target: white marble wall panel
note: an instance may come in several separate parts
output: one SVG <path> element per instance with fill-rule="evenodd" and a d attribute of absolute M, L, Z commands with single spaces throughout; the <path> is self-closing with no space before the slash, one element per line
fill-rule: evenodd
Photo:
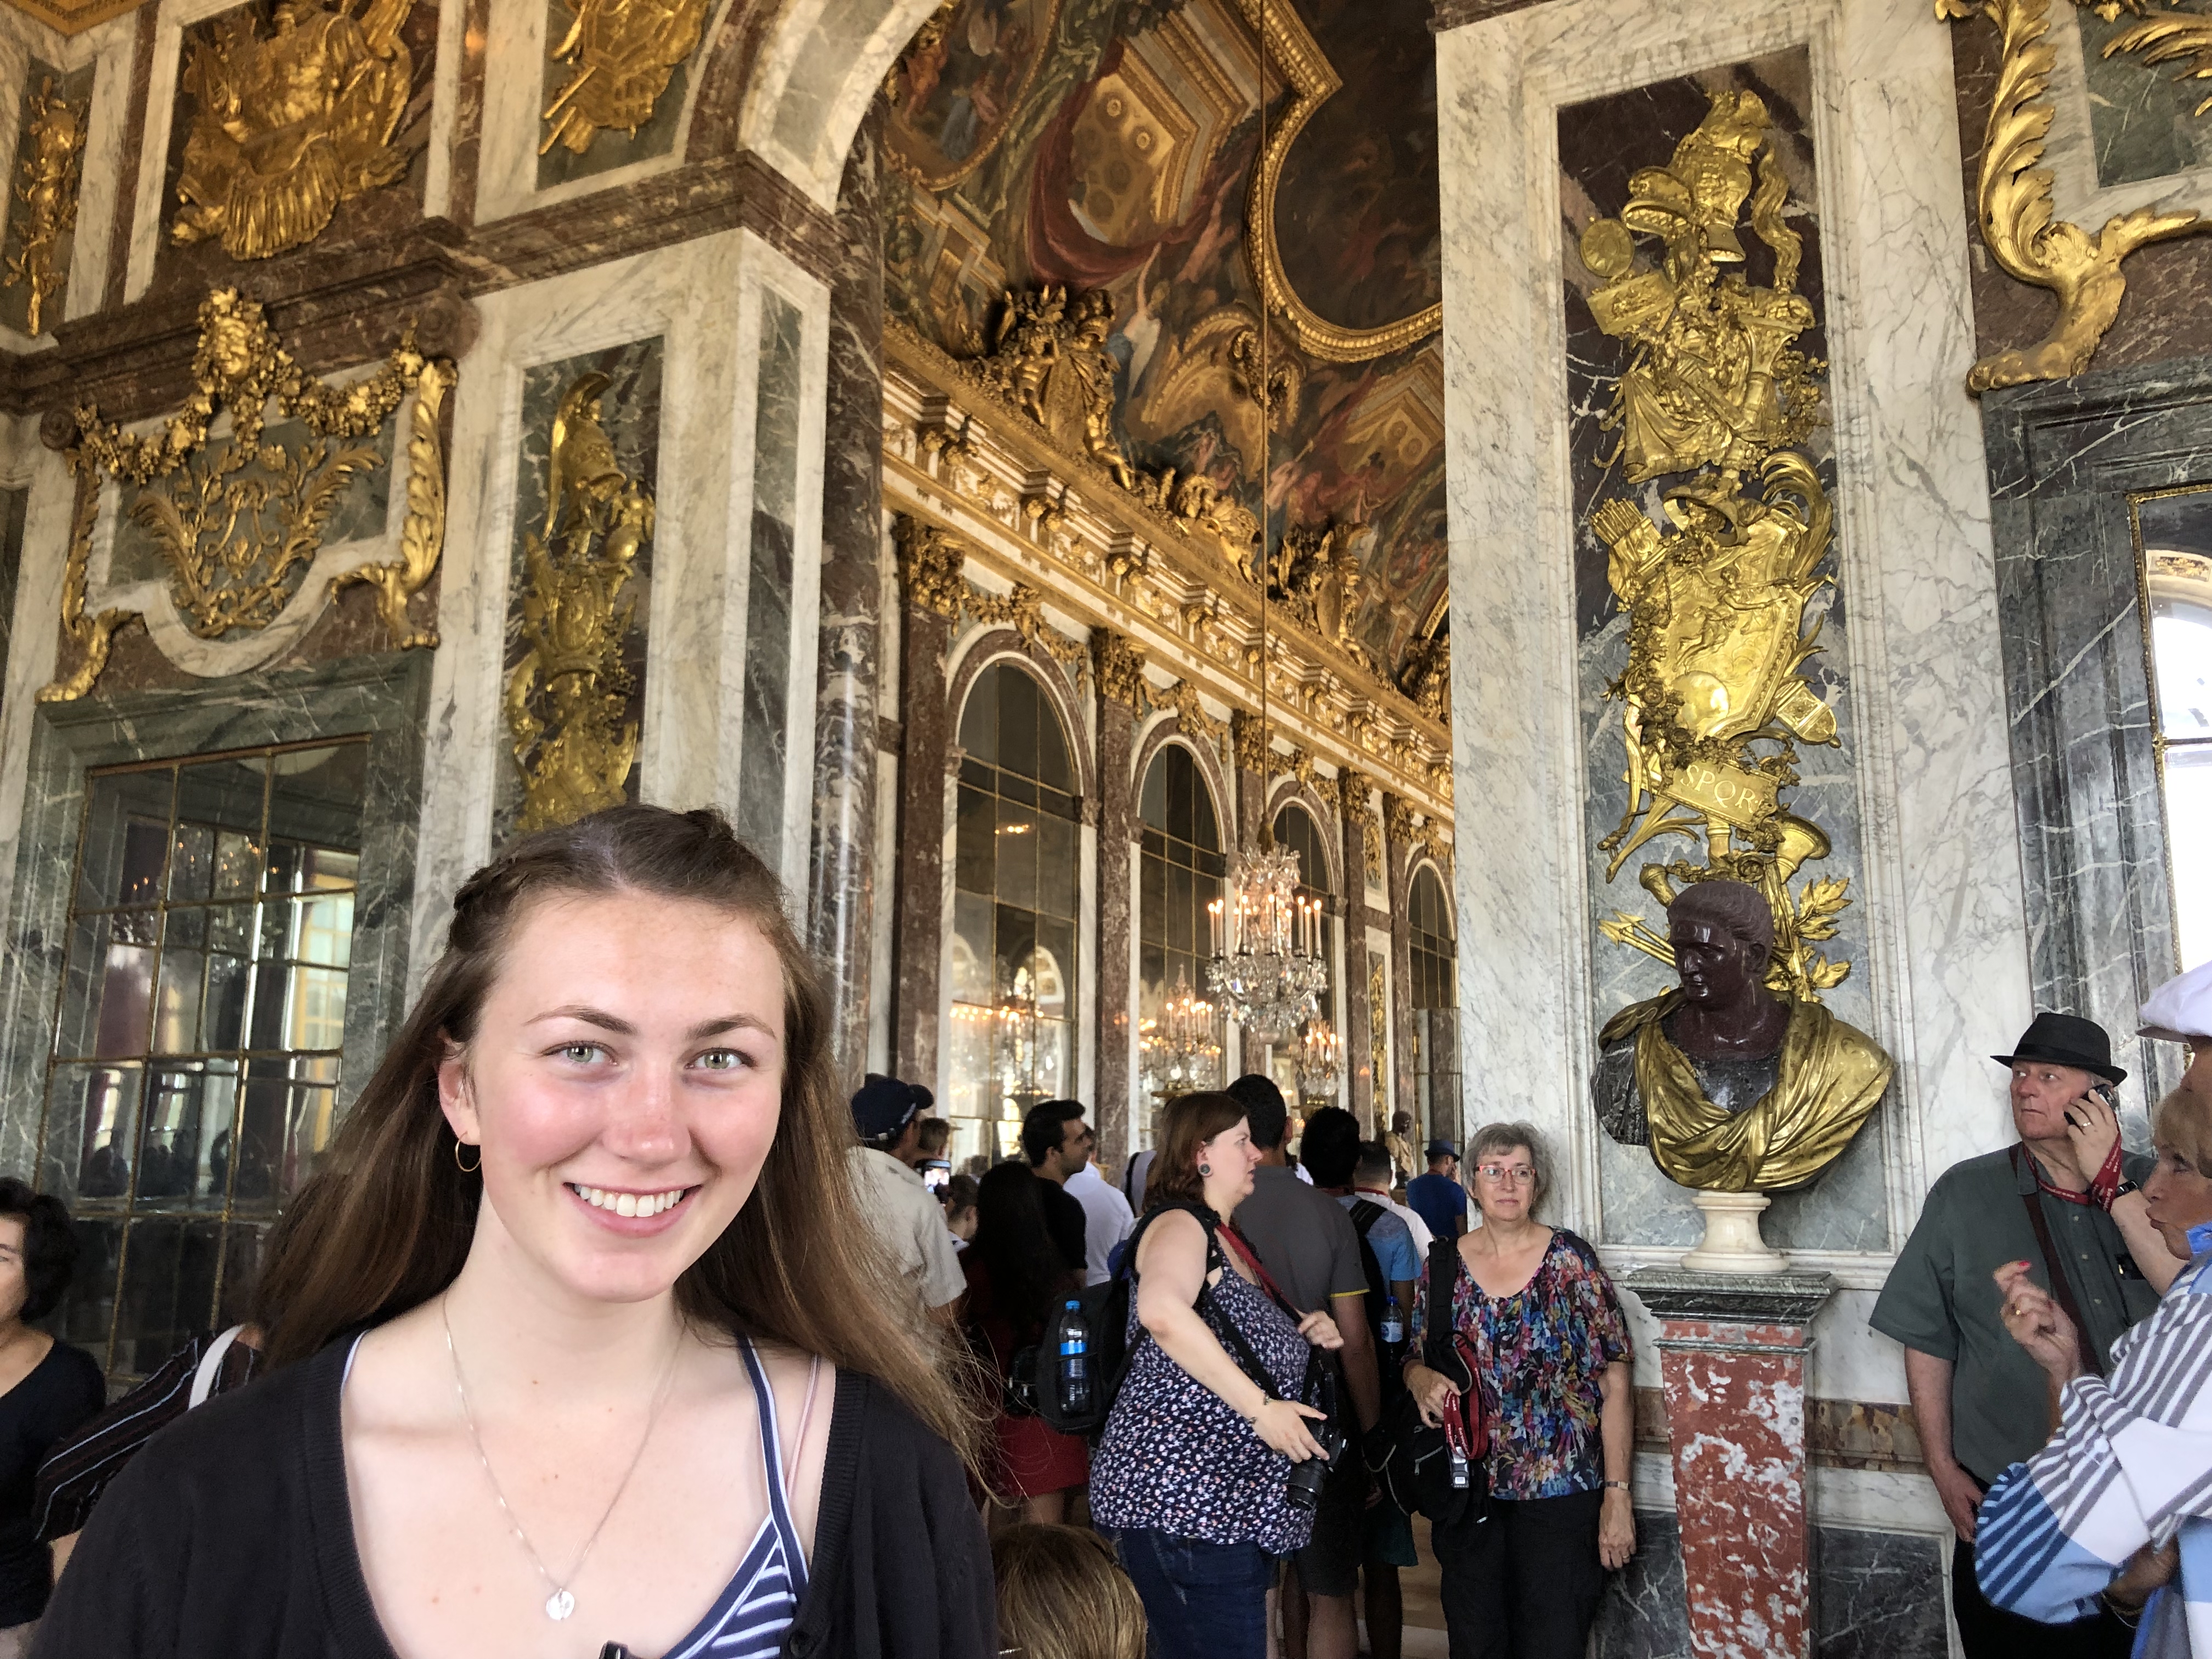
<path fill-rule="evenodd" d="M 659 335 L 665 340 L 653 597 L 641 766 L 642 798 L 681 808 L 713 802 L 732 811 L 744 758 L 735 742 L 744 692 L 744 595 L 752 520 L 751 424 L 757 401 L 757 339 L 744 331 L 748 297 L 771 285 L 806 317 L 806 368 L 799 392 L 803 465 L 797 488 L 801 546 L 817 538 L 827 322 L 827 292 L 749 232 L 733 231 L 480 298 L 481 337 L 462 366 L 454 402 L 448 529 L 439 618 L 443 641 L 432 679 L 410 980 L 416 986 L 438 951 L 453 892 L 490 851 L 494 779 L 511 763 L 500 710 L 523 376 L 529 367 Z M 793 608 L 793 678 L 788 742 L 803 753 L 813 724 L 814 571 L 802 560 Z M 805 769 L 797 769 L 798 802 L 785 801 L 798 845 L 783 849 L 786 872 L 804 868 Z"/>
<path fill-rule="evenodd" d="M 4 677 L 0 685 L 0 872 L 16 870 L 37 691 L 53 678 L 58 653 L 58 616 L 75 486 L 63 459 L 38 442 L 36 416 L 0 419 L 0 488 L 27 488 L 29 492 Z M 15 884 L 0 880 L 0 937 L 6 937 Z"/>
<path fill-rule="evenodd" d="M 1458 843 L 1482 852 L 1458 861 L 1465 1091 L 1469 1103 L 1513 1097 L 1555 1136 L 1565 1179 L 1559 1218 L 1600 1236 L 1599 1139 L 1587 1094 L 1600 1008 L 1589 986 L 1585 852 L 1603 826 L 1585 822 L 1581 793 L 1556 131 L 1560 106 L 1794 46 L 1812 57 L 1837 467 L 1840 576 L 1853 617 L 1869 951 L 1875 1033 L 1900 1063 L 1881 1129 L 1891 1238 L 1904 1237 L 1929 1181 L 1951 1162 L 2007 1139 L 1999 1082 L 1987 1057 L 2025 1022 L 2029 991 L 1978 411 L 1961 388 L 1973 351 L 1948 40 L 1921 0 L 1557 0 L 1438 36 L 1454 633 L 1474 642 L 1453 685 Z M 1901 1399 L 1894 1352 L 1873 1345 L 1850 1297 L 1823 1318 L 1845 1322 L 1815 1361 L 1816 1393 L 1849 1382 L 1854 1398 Z M 1808 1261 L 1870 1291 L 1888 1257 Z"/>

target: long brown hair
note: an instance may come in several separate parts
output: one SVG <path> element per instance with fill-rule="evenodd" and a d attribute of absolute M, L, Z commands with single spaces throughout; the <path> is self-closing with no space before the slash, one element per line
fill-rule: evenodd
<path fill-rule="evenodd" d="M 1165 1107 L 1158 1151 L 1146 1179 L 1146 1207 L 1148 1212 L 1172 1201 L 1204 1202 L 1201 1177 L 1197 1173 L 1195 1160 L 1199 1148 L 1247 1117 L 1246 1107 L 1228 1094 L 1217 1091 L 1200 1091 L 1181 1096 Z"/>
<path fill-rule="evenodd" d="M 456 1139 L 440 1109 L 436 1073 L 450 1046 L 471 1041 L 506 945 L 526 904 L 549 896 L 634 893 L 702 902 L 757 927 L 778 956 L 783 974 L 786 1063 L 778 1126 L 757 1186 L 735 1218 L 675 1285 L 677 1309 L 696 1328 L 778 1341 L 879 1381 L 931 1428 L 972 1459 L 977 1425 L 946 1364 L 895 1298 L 906 1284 L 854 1201 L 848 1173 L 852 1118 L 833 1087 L 825 1003 L 814 967 L 787 921 L 780 883 L 717 811 L 624 805 L 524 839 L 475 873 L 456 894 L 446 951 L 333 1142 L 309 1211 L 264 1266 L 260 1295 L 281 1313 L 269 1358 L 277 1366 L 309 1357 L 346 1330 L 390 1318 L 434 1297 L 456 1279 L 469 1251 L 483 1190 L 478 1176 L 459 1167 Z"/>
<path fill-rule="evenodd" d="M 992 1543 L 1001 1651 L 1032 1659 L 1142 1659 L 1146 1650 L 1146 1618 L 1143 1602 L 1107 1541 L 1091 1530 L 1069 1526 L 1029 1523 L 1007 1527 Z"/>

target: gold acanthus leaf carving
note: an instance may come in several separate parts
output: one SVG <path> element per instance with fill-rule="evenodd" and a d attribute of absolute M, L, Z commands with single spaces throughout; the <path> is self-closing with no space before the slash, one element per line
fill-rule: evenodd
<path fill-rule="evenodd" d="M 24 153 L 18 163 L 15 184 L 21 245 L 8 258 L 0 285 L 27 287 L 26 332 L 34 337 L 45 331 L 46 302 L 58 292 L 67 276 L 59 261 L 62 243 L 76 226 L 90 100 L 76 105 L 60 95 L 50 76 L 45 77 L 30 106 Z"/>
<path fill-rule="evenodd" d="M 445 490 L 439 427 L 444 396 L 456 378 L 452 363 L 422 356 L 411 324 L 379 370 L 343 387 L 331 387 L 304 373 L 278 343 L 258 302 L 222 289 L 201 303 L 192 397 L 155 433 L 130 434 L 85 404 L 74 412 L 77 435 L 66 457 L 80 483 L 80 502 L 64 571 L 62 629 L 82 653 L 76 670 L 40 690 L 40 702 L 72 701 L 87 694 L 105 667 L 114 633 L 137 613 L 115 608 L 86 615 L 86 586 L 102 477 L 142 487 L 133 514 L 171 571 L 171 599 L 189 630 L 208 639 L 268 626 L 294 600 L 297 576 L 320 550 L 324 523 L 349 478 L 381 462 L 369 447 L 326 441 L 372 439 L 410 391 L 415 398 L 408 442 L 410 472 L 398 562 L 358 567 L 332 578 L 324 597 L 355 582 L 373 585 L 396 649 L 437 644 L 435 629 L 412 628 L 406 605 L 437 568 L 445 533 Z M 313 435 L 298 447 L 262 441 L 270 401 Z M 219 448 L 206 448 L 217 410 L 228 411 L 232 431 Z"/>
<path fill-rule="evenodd" d="M 410 164 L 410 151 L 391 143 L 410 95 L 415 65 L 401 35 L 414 0 L 365 0 L 360 14 L 318 0 L 276 0 L 270 36 L 260 36 L 252 8 L 244 8 L 216 19 L 192 46 L 179 85 L 195 100 L 169 234 L 179 244 L 216 239 L 233 259 L 262 259 L 307 243 L 325 229 L 341 203 L 400 179 Z"/>
<path fill-rule="evenodd" d="M 1091 645 L 1093 673 L 1101 696 L 1132 709 L 1143 709 L 1146 702 L 1145 653 L 1124 635 L 1100 625 L 1091 630 Z"/>
<path fill-rule="evenodd" d="M 1065 664 L 1080 664 L 1087 655 L 1087 647 L 1059 633 L 1044 619 L 1042 592 L 1026 584 L 1016 583 L 1006 595 L 992 594 L 971 584 L 963 583 L 965 608 L 980 621 L 1010 625 L 1024 641 L 1042 649 Z"/>
<path fill-rule="evenodd" d="M 601 130 L 626 130 L 632 137 L 652 117 L 677 68 L 692 54 L 700 41 L 707 11 L 706 0 L 575 0 L 568 28 L 548 56 L 568 66 L 568 76 L 542 112 L 547 130 L 538 150 L 542 155 L 559 144 L 580 155 Z"/>
<path fill-rule="evenodd" d="M 654 533 L 655 505 L 641 480 L 621 471 L 602 421 L 599 400 L 611 381 L 596 370 L 581 375 L 565 390 L 551 427 L 545 525 L 526 534 L 520 628 L 524 653 L 508 675 L 504 699 L 511 751 L 524 783 L 519 833 L 556 826 L 623 802 L 638 745 L 639 723 L 627 717 L 635 683 L 623 658 L 636 600 L 629 587 L 638 555 Z"/>
<path fill-rule="evenodd" d="M 2121 263 L 2141 246 L 2202 229 L 2204 222 L 2194 211 L 2161 212 L 2149 207 L 2112 217 L 2094 239 L 2080 226 L 2054 217 L 2053 174 L 2039 165 L 2055 112 L 2047 94 L 2056 53 L 2047 41 L 2049 0 L 1982 0 L 1978 8 L 1963 8 L 1954 0 L 1937 0 L 1937 16 L 1961 19 L 1978 9 L 1996 21 L 2002 54 L 1978 169 L 1978 204 L 1983 240 L 1999 266 L 2018 281 L 2050 289 L 2059 301 L 2059 315 L 2044 341 L 1985 356 L 1970 370 L 1966 385 L 1974 393 L 2035 381 L 2067 378 L 2085 369 L 2116 316 L 2127 284 Z"/>
<path fill-rule="evenodd" d="M 963 568 L 966 551 L 957 538 L 948 532 L 912 517 L 901 516 L 896 522 L 896 538 L 908 603 L 914 607 L 954 621 L 960 616 L 965 592 Z"/>
<path fill-rule="evenodd" d="M 1257 714 L 1243 710 L 1232 710 L 1230 724 L 1233 757 L 1238 769 L 1265 777 L 1272 754 L 1272 733 L 1269 725 Z"/>
<path fill-rule="evenodd" d="M 1206 713 L 1195 690 L 1186 681 L 1179 679 L 1164 688 L 1146 687 L 1148 694 L 1154 708 L 1176 714 L 1186 735 L 1206 737 L 1218 746 L 1230 735 L 1230 724 Z"/>
<path fill-rule="evenodd" d="M 2108 59 L 2120 53 L 2139 53 L 2145 66 L 2185 61 L 2189 65 L 2175 80 L 2212 81 L 2212 18 L 2198 15 L 2148 20 L 2132 25 L 2106 44 L 2102 55 Z M 2201 118 L 2212 106 L 2212 95 L 2197 103 L 2191 114 Z"/>

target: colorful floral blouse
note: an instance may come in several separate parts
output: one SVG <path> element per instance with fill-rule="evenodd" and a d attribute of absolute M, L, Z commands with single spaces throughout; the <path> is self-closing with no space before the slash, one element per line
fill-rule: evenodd
<path fill-rule="evenodd" d="M 1529 1283 L 1510 1297 L 1493 1297 L 1483 1291 L 1460 1258 L 1451 1302 L 1453 1326 L 1472 1345 L 1489 1413 L 1491 1494 L 1507 1500 L 1546 1498 L 1597 1489 L 1603 1480 L 1600 1419 L 1602 1376 L 1608 1364 L 1630 1358 L 1632 1350 L 1625 1316 L 1594 1249 L 1571 1231 L 1558 1230 Z M 1425 1265 L 1414 1304 L 1411 1342 L 1416 1351 L 1425 1337 L 1430 1284 Z"/>

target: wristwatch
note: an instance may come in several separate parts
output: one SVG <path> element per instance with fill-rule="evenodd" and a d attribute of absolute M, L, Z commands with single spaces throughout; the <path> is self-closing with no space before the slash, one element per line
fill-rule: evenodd
<path fill-rule="evenodd" d="M 2141 1190 L 2139 1183 L 2130 1179 L 2123 1179 L 2112 1190 L 2111 1202 L 2105 1206 L 2108 1211 L 2121 1198 Z"/>
<path fill-rule="evenodd" d="M 1632 1492 L 1631 1483 L 1626 1480 L 1607 1480 L 1603 1482 L 1603 1488 L 1609 1490 L 1619 1490 L 1625 1492 Z"/>

